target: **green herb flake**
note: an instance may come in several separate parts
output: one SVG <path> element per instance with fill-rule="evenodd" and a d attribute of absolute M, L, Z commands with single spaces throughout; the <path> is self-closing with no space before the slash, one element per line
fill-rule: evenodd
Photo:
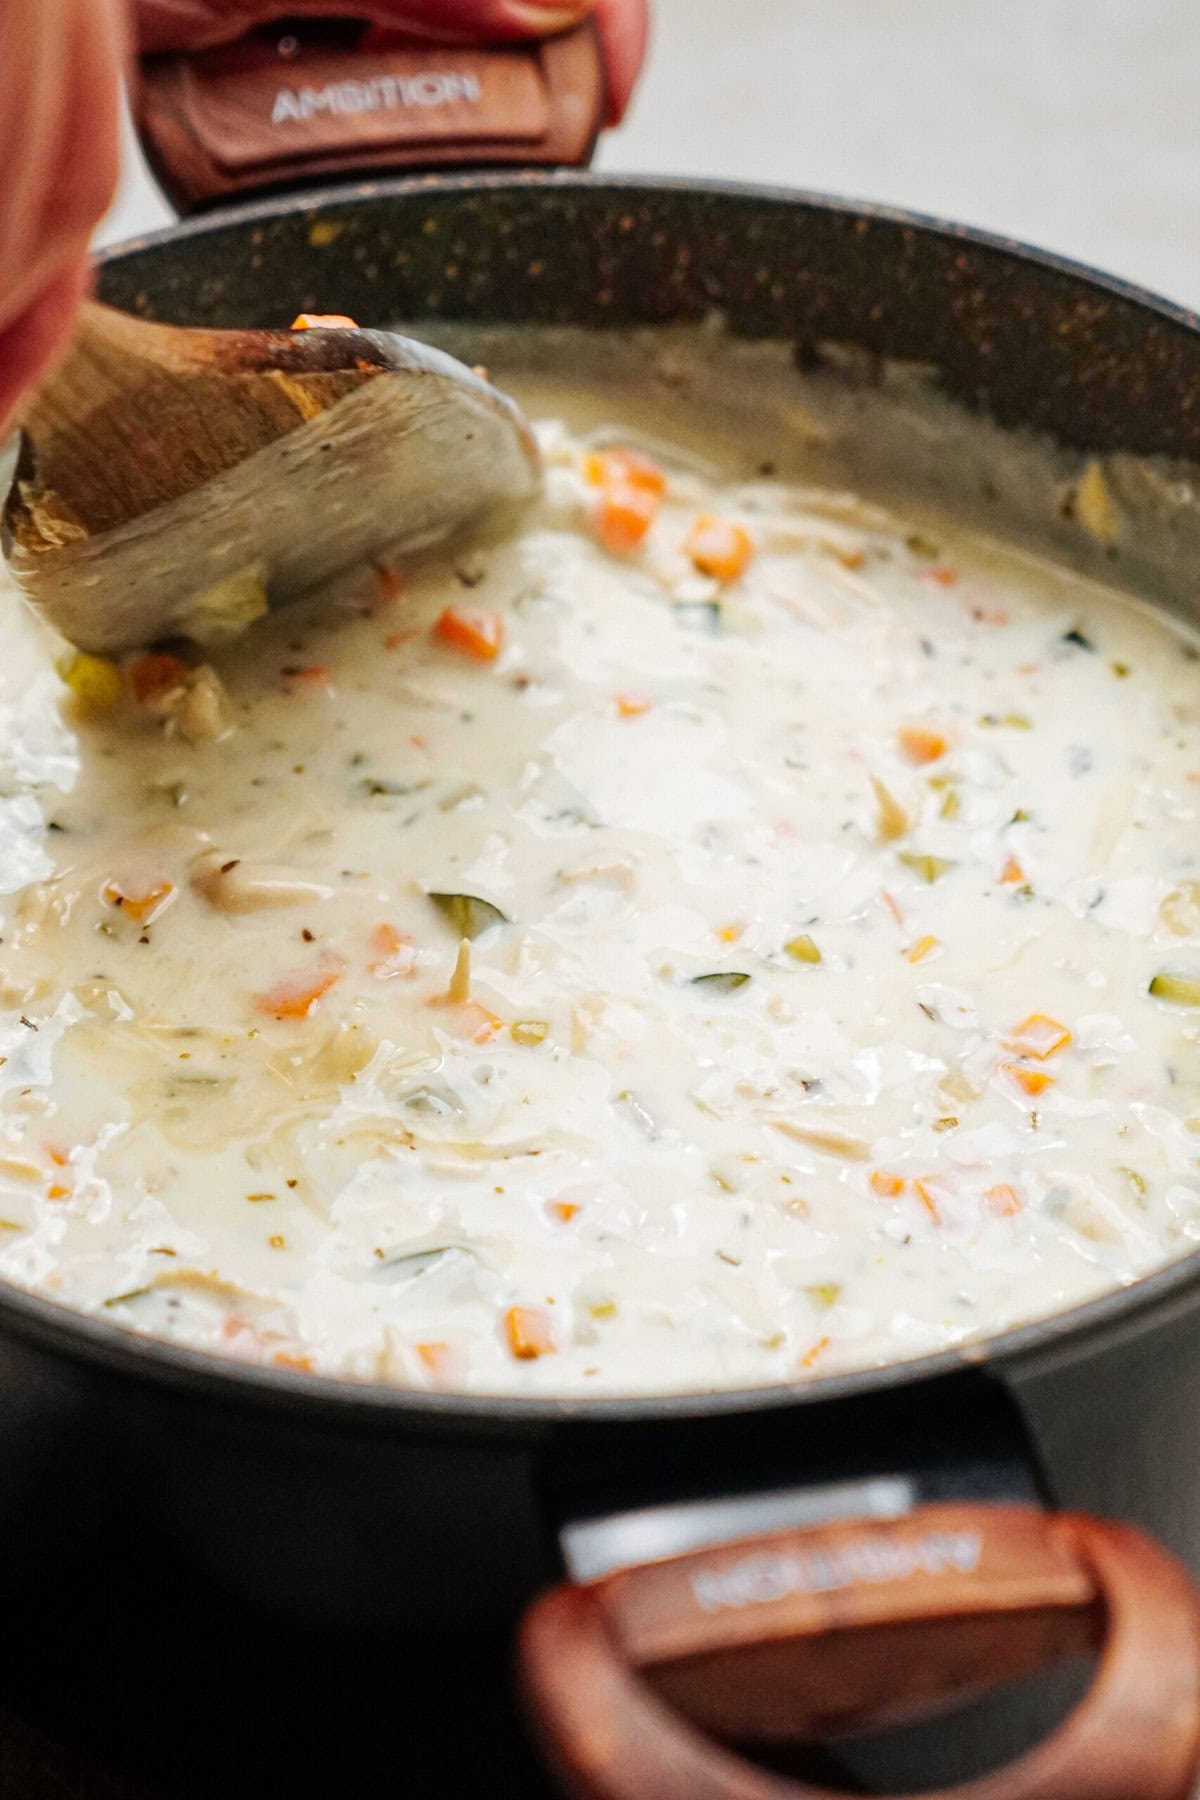
<path fill-rule="evenodd" d="M 508 922 L 506 915 L 490 902 L 474 895 L 445 892 L 430 892 L 428 897 L 455 930 L 460 938 L 474 939 L 495 925 Z"/>
<path fill-rule="evenodd" d="M 115 1295 L 106 1299 L 102 1303 L 103 1309 L 110 1309 L 136 1300 L 147 1295 L 153 1290 L 148 1286 L 144 1286 Z"/>
<path fill-rule="evenodd" d="M 1139 1172 L 1127 1166 L 1118 1166 L 1117 1173 L 1123 1177 L 1133 1194 L 1140 1204 L 1144 1204 L 1147 1193 L 1147 1185 L 1145 1180 Z"/>
<path fill-rule="evenodd" d="M 1128 677 L 1131 672 L 1130 666 L 1120 661 L 1112 661 L 1109 666 L 1114 677 L 1118 679 L 1123 679 Z"/>
<path fill-rule="evenodd" d="M 839 1300 L 842 1290 L 841 1284 L 836 1282 L 826 1282 L 807 1286 L 805 1291 L 816 1307 L 821 1310 L 828 1310 Z"/>
<path fill-rule="evenodd" d="M 1027 715 L 1017 712 L 1011 712 L 1003 715 L 989 714 L 981 715 L 977 722 L 979 726 L 989 728 L 1005 728 L 1023 730 L 1032 730 L 1032 722 Z"/>
<path fill-rule="evenodd" d="M 1149 982 L 1148 991 L 1151 996 L 1175 1005 L 1200 1008 L 1200 978 L 1176 975 L 1164 972 L 1157 975 Z"/>
<path fill-rule="evenodd" d="M 720 603 L 716 600 L 706 601 L 683 601 L 675 603 L 672 610 L 675 623 L 686 629 L 713 635 L 720 633 L 722 620 Z"/>
<path fill-rule="evenodd" d="M 899 853 L 898 861 L 929 884 L 933 884 L 955 866 L 951 860 L 932 855 L 912 852 Z"/>
<path fill-rule="evenodd" d="M 731 992 L 747 984 L 751 978 L 748 973 L 736 971 L 719 971 L 695 976 L 690 979 L 690 985 L 698 986 L 714 992 Z"/>
<path fill-rule="evenodd" d="M 514 1042 L 521 1046 L 532 1047 L 539 1045 L 545 1040 L 549 1029 L 548 1022 L 543 1020 L 517 1020 L 510 1027 L 510 1035 Z"/>

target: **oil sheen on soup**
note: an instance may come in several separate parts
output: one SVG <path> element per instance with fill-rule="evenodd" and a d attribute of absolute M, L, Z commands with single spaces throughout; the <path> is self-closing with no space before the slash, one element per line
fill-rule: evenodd
<path fill-rule="evenodd" d="M 602 393 L 542 418 L 547 491 L 516 532 L 424 566 L 365 570 L 333 598 L 276 615 L 205 659 L 153 651 L 122 666 L 62 654 L 4 592 L 0 1276 L 122 1326 L 263 1364 L 415 1387 L 595 1395 L 800 1381 L 949 1348 L 1078 1303 L 1187 1251 L 1200 1235 L 1200 897 L 1196 647 L 1172 624 L 1126 597 L 942 525 L 756 467 L 753 445 L 706 462 L 685 432 L 648 450 Z"/>

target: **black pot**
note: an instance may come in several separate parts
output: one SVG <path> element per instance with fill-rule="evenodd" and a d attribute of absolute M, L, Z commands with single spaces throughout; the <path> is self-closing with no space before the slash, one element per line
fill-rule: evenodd
<path fill-rule="evenodd" d="M 625 1401 L 520 1401 L 350 1386 L 156 1343 L 10 1288 L 0 1290 L 0 1521 L 7 1522 L 16 1617 L 72 1619 L 70 1590 L 156 1619 L 160 1646 L 196 1631 L 211 1697 L 216 1660 L 245 1680 L 239 1620 L 255 1620 L 271 1644 L 386 1642 L 402 1689 L 419 1660 L 494 1638 L 562 1570 L 591 1585 L 542 1603 L 527 1631 L 528 1677 L 560 1767 L 587 1794 L 660 1795 L 800 1792 L 735 1785 L 730 1757 L 679 1720 L 686 1714 L 726 1737 L 781 1738 L 784 1687 L 792 1724 L 808 1732 L 849 1725 L 1033 1666 L 1055 1651 L 1103 1641 L 1104 1666 L 1053 1786 L 1033 1786 L 1032 1764 L 986 1795 L 1181 1796 L 1200 1741 L 1200 1628 L 1177 1566 L 1132 1535 L 1061 1521 L 1040 1510 L 1057 1502 L 1116 1511 L 1200 1564 L 1192 1418 L 1200 1372 L 1191 1320 L 1200 1284 L 1200 1253 L 1086 1306 L 954 1354 L 796 1387 Z M 1007 426 L 1032 427 L 1068 446 L 1200 460 L 1200 328 L 1182 310 L 1072 265 L 959 227 L 787 193 L 553 173 L 386 180 L 212 214 L 103 258 L 100 297 L 146 316 L 212 326 L 275 326 L 299 308 L 333 303 L 360 318 L 658 326 L 722 311 L 733 334 L 789 337 L 804 357 L 826 339 L 934 365 L 947 394 Z M 1120 1683 L 1145 1665 L 1147 1630 L 1156 1676 L 1122 1697 Z M 607 1572 L 667 1557 L 642 1580 Z M 407 1718 L 398 1788 L 420 1728 Z M 112 1621 L 92 1612 L 87 1628 L 105 1642 Z"/>

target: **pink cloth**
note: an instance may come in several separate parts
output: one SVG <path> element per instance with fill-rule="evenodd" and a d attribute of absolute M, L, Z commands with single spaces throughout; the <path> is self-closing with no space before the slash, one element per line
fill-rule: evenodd
<path fill-rule="evenodd" d="M 76 310 L 88 286 L 88 245 L 91 232 L 111 201 L 119 172 L 118 90 L 127 51 L 128 14 L 121 0 L 8 0 L 0 0 L 0 294 L 0 439 L 11 425 L 22 396 L 53 364 L 68 343 Z M 273 0 L 131 0 L 138 49 L 179 49 L 232 39 L 280 14 L 345 14 L 395 29 L 448 39 L 488 41 L 553 33 L 594 12 L 604 42 L 613 124 L 623 115 L 645 52 L 648 0 Z"/>

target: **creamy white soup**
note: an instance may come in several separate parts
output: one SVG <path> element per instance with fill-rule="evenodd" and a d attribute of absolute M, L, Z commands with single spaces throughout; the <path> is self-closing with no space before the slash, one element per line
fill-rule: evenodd
<path fill-rule="evenodd" d="M 568 1395 L 798 1381 L 956 1346 L 1131 1281 L 1200 1239 L 1200 675 L 1195 644 L 1163 616 L 1059 569 L 840 491 L 784 480 L 733 451 L 715 466 L 612 424 L 603 394 L 538 425 L 548 467 L 545 498 L 514 533 L 425 566 L 365 571 L 335 597 L 264 619 L 238 643 L 191 658 L 70 659 L 3 594 L 0 1276 L 124 1327 L 271 1365 L 419 1387 Z"/>

